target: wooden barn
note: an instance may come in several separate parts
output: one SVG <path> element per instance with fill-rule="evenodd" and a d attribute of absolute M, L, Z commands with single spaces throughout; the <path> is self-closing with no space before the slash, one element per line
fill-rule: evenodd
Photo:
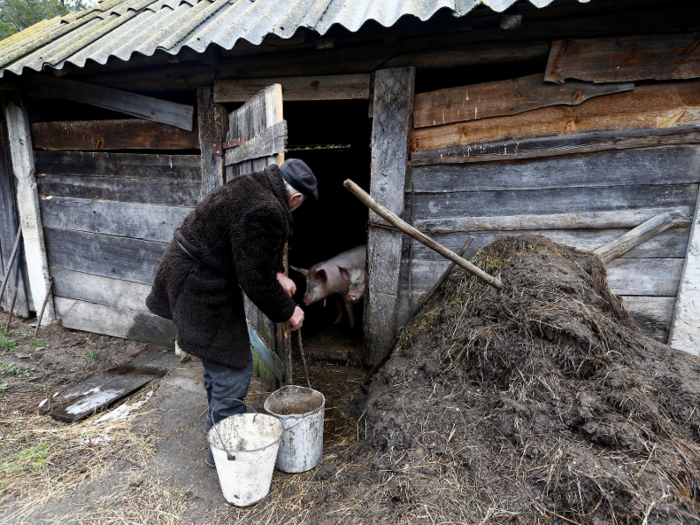
<path fill-rule="evenodd" d="M 206 194 L 236 176 L 293 157 L 307 161 L 319 179 L 320 202 L 297 212 L 288 263 L 304 268 L 366 242 L 368 276 L 361 341 L 365 363 L 376 363 L 422 296 L 431 289 L 449 262 L 386 224 L 341 187 L 347 177 L 367 189 L 376 200 L 455 252 L 473 235 L 469 255 L 499 235 L 538 232 L 558 242 L 590 250 L 600 249 L 642 224 L 643 242 L 630 250 L 625 237 L 608 263 L 609 283 L 647 334 L 680 349 L 700 355 L 700 234 L 698 202 L 700 179 L 700 3 L 683 0 L 482 0 L 368 1 L 312 0 L 105 0 L 90 10 L 44 22 L 0 42 L 0 89 L 3 111 L 0 175 L 0 269 L 7 280 L 2 308 L 16 295 L 15 315 L 29 316 L 49 298 L 42 322 L 60 319 L 64 327 L 166 344 L 175 342 L 174 325 L 149 313 L 144 304 L 163 250 L 182 220 Z M 254 347 L 280 381 L 291 357 L 290 336 L 283 327 L 275 327 L 249 303 Z M 14 267 L 11 262 L 19 225 L 23 236 Z"/>

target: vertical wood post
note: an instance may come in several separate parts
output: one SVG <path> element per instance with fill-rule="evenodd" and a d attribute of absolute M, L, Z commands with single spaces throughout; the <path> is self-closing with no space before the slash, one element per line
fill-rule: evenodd
<path fill-rule="evenodd" d="M 49 272 L 39 205 L 39 198 L 35 174 L 34 158 L 27 110 L 23 102 L 17 103 L 10 101 L 6 109 L 6 117 L 12 164 L 17 183 L 17 204 L 23 237 L 30 292 L 34 300 L 34 304 L 41 304 L 42 298 L 46 296 L 49 288 Z M 50 295 L 41 324 L 47 324 L 55 320 L 53 297 Z"/>
<path fill-rule="evenodd" d="M 200 201 L 207 195 L 222 185 L 225 179 L 225 173 L 224 156 L 214 155 L 214 139 L 224 140 L 228 131 L 228 115 L 223 105 L 213 103 L 213 86 L 204 86 L 197 89 L 198 107 L 198 128 L 202 162 L 202 183 Z"/>
<path fill-rule="evenodd" d="M 700 191 L 699 191 L 689 238 L 688 246 L 683 268 L 670 331 L 668 344 L 673 348 L 687 352 L 694 355 L 700 355 L 700 221 Z"/>
<path fill-rule="evenodd" d="M 408 141 L 412 120 L 415 78 L 415 67 L 382 69 L 375 73 L 373 105 L 372 149 L 370 195 L 378 202 L 397 215 L 401 215 L 404 208 L 404 194 L 408 155 Z M 364 345 L 364 361 L 372 365 L 384 354 L 394 335 L 399 288 L 402 236 L 400 232 L 370 226 L 368 238 L 368 290 L 364 313 L 365 340 Z M 373 212 L 369 214 L 370 222 L 379 222 L 382 220 Z"/>

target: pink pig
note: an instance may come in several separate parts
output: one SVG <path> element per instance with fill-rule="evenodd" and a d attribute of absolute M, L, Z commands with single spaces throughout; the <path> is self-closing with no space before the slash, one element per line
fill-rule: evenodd
<path fill-rule="evenodd" d="M 324 307 L 328 297 L 337 294 L 344 297 L 348 293 L 350 282 L 342 278 L 339 267 L 348 268 L 364 267 L 366 260 L 366 245 L 361 245 L 350 250 L 343 252 L 328 260 L 320 262 L 308 269 L 292 268 L 306 277 L 307 282 L 306 293 L 303 299 L 304 305 L 309 305 L 324 299 Z M 350 327 L 354 326 L 354 315 L 350 302 L 345 299 L 345 305 L 350 321 Z M 342 309 L 339 308 L 339 313 L 335 323 L 339 322 L 342 318 Z"/>
<path fill-rule="evenodd" d="M 364 266 L 357 267 L 350 269 L 343 267 L 339 267 L 340 276 L 349 283 L 349 290 L 345 297 L 346 300 L 356 305 L 363 297 L 365 293 L 366 277 L 366 267 Z"/>

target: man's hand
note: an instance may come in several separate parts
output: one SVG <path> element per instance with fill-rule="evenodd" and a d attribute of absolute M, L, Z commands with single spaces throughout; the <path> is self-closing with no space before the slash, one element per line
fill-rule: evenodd
<path fill-rule="evenodd" d="M 294 282 L 282 273 L 278 272 L 276 275 L 278 281 L 281 285 L 286 293 L 291 297 L 293 296 L 296 291 L 296 286 Z"/>
<path fill-rule="evenodd" d="M 290 331 L 295 331 L 302 327 L 304 318 L 304 313 L 302 309 L 297 306 L 292 316 L 288 322 Z"/>

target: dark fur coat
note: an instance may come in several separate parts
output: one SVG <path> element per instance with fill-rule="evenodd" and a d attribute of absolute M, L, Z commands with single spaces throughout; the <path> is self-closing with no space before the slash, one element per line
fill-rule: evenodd
<path fill-rule="evenodd" d="M 187 216 L 167 247 L 159 265 L 152 290 L 145 303 L 153 313 L 176 322 L 178 345 L 187 353 L 233 368 L 243 368 L 250 362 L 251 354 L 241 289 L 271 320 L 278 323 L 288 321 L 296 308 L 275 277 L 280 270 L 284 246 L 291 232 L 291 217 L 285 187 L 278 167 L 272 164 L 263 171 L 238 177 L 211 193 Z"/>

